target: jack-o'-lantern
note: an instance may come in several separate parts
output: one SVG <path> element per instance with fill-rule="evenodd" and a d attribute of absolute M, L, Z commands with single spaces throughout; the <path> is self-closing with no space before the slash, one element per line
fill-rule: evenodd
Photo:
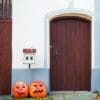
<path fill-rule="evenodd" d="M 47 91 L 46 86 L 43 82 L 39 81 L 35 81 L 31 83 L 29 88 L 30 96 L 33 97 L 38 97 L 42 98 L 47 96 Z"/>
<path fill-rule="evenodd" d="M 97 95 L 96 98 L 96 100 L 100 100 L 100 95 Z"/>
<path fill-rule="evenodd" d="M 97 95 L 96 96 L 96 100 L 100 100 L 100 90 L 96 90 L 95 92 Z"/>
<path fill-rule="evenodd" d="M 28 96 L 28 86 L 26 85 L 27 84 L 21 81 L 20 81 L 16 83 L 13 88 L 13 92 L 15 97 L 20 98 L 24 98 Z"/>

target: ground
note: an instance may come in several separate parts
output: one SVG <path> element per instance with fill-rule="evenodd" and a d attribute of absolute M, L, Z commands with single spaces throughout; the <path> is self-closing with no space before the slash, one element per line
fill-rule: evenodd
<path fill-rule="evenodd" d="M 75 91 L 77 92 L 73 91 L 71 91 L 65 92 L 67 91 L 63 91 L 61 92 L 53 92 L 49 93 L 48 97 L 44 98 L 30 98 L 32 97 L 26 98 L 14 98 L 16 97 L 6 95 L 0 96 L 0 100 L 95 100 L 96 94 L 91 92 L 85 91 Z"/>

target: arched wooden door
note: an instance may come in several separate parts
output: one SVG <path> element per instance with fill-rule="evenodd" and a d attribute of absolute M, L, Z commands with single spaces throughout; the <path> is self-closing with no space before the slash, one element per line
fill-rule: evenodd
<path fill-rule="evenodd" d="M 51 91 L 68 90 L 90 90 L 91 82 L 91 21 L 82 18 L 74 17 L 64 17 L 62 18 L 58 18 L 51 20 L 50 25 L 50 85 Z"/>

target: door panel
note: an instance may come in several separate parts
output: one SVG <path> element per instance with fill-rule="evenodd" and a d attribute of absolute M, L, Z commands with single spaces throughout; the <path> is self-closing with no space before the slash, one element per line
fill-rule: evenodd
<path fill-rule="evenodd" d="M 6 94 L 11 94 L 11 68 L 12 64 L 11 66 L 12 62 L 12 53 L 11 55 L 12 49 L 12 23 L 10 19 L 9 20 L 3 19 L 5 20 L 0 20 L 0 95 L 4 95 L 4 94 L 8 95 Z"/>
<path fill-rule="evenodd" d="M 50 45 L 52 46 L 50 49 L 50 80 L 51 90 L 56 90 L 54 91 L 63 90 L 90 90 L 91 80 L 91 22 L 87 20 L 81 18 L 77 18 L 76 17 L 72 18 L 59 18 L 55 19 L 50 22 Z"/>

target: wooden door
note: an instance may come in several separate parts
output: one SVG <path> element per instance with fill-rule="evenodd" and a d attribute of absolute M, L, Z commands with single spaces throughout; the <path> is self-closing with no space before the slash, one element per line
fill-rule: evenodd
<path fill-rule="evenodd" d="M 68 90 L 90 90 L 91 82 L 91 22 L 88 20 L 81 18 L 72 17 L 68 17 L 66 18 L 58 18 L 51 20 L 50 25 L 50 83 L 51 91 Z"/>
<path fill-rule="evenodd" d="M 8 20 L 9 19 L 5 20 L 7 19 L 2 20 L 4 19 L 0 20 L 0 95 L 4 95 L 4 94 L 8 95 L 6 94 L 11 94 L 11 70 L 12 64 L 11 66 L 12 62 L 12 53 L 11 55 L 12 49 L 12 23 L 10 19 Z"/>

